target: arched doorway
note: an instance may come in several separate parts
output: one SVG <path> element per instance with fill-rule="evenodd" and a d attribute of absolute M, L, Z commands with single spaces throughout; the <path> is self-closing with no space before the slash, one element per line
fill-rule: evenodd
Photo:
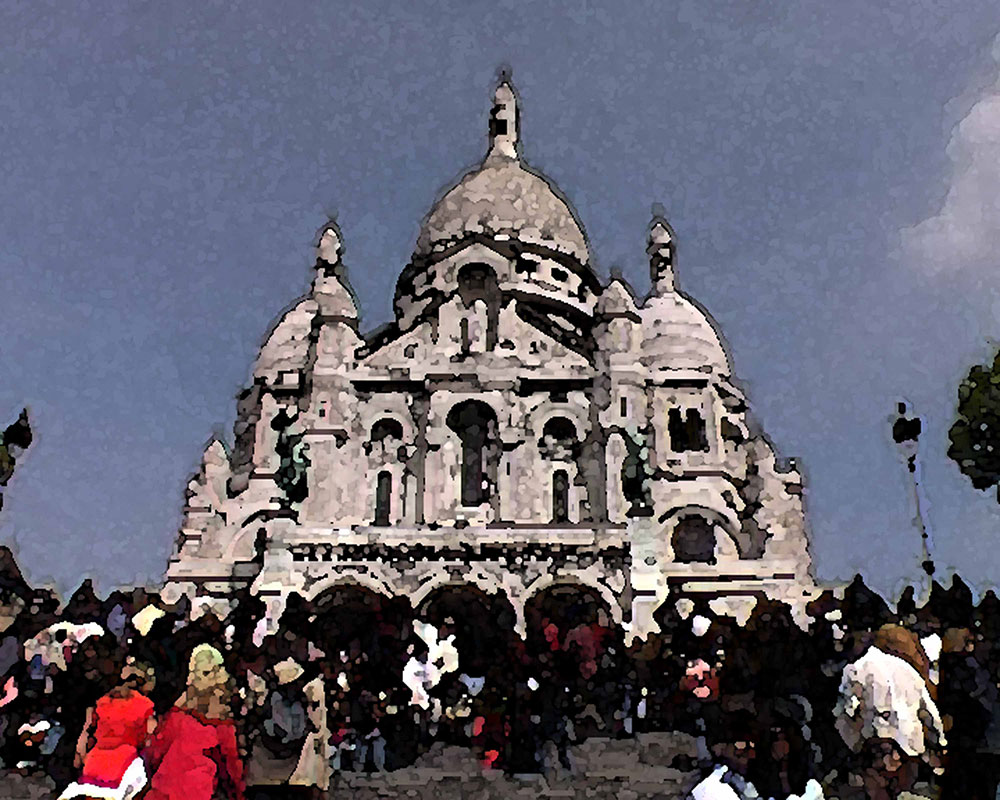
<path fill-rule="evenodd" d="M 328 659 L 352 665 L 367 677 L 384 684 L 396 681 L 401 673 L 401 658 L 405 648 L 406 629 L 411 611 L 405 598 L 389 598 L 366 587 L 354 584 L 343 584 L 325 590 L 312 601 L 309 632 L 317 646 L 327 654 Z"/>
<path fill-rule="evenodd" d="M 310 604 L 311 612 L 307 620 L 309 638 L 324 654 L 323 663 L 330 730 L 341 728 L 355 731 L 358 736 L 369 735 L 377 728 L 385 739 L 386 767 L 393 768 L 406 764 L 415 755 L 406 745 L 412 737 L 412 718 L 405 713 L 407 700 L 402 680 L 412 610 L 407 600 L 400 597 L 390 598 L 357 584 L 341 584 L 323 591 Z M 355 769 L 363 768 L 364 764 L 352 764 Z"/>
<path fill-rule="evenodd" d="M 416 618 L 435 627 L 438 640 L 452 643 L 457 656 L 429 693 L 441 710 L 436 732 L 436 740 L 474 747 L 479 757 L 493 767 L 508 766 L 513 744 L 509 735 L 511 717 L 514 713 L 514 687 L 521 656 L 521 641 L 515 631 L 515 610 L 506 596 L 500 592 L 490 595 L 475 586 L 449 584 L 437 588 L 418 605 Z"/>
<path fill-rule="evenodd" d="M 596 589 L 575 583 L 558 583 L 545 588 L 530 598 L 525 608 L 528 658 L 531 664 L 532 677 L 538 688 L 533 690 L 537 707 L 550 710 L 548 730 L 543 731 L 559 745 L 567 720 L 571 721 L 579 740 L 594 735 L 607 736 L 616 734 L 621 724 L 621 711 L 629 688 L 624 670 L 624 632 L 615 624 L 611 608 Z"/>

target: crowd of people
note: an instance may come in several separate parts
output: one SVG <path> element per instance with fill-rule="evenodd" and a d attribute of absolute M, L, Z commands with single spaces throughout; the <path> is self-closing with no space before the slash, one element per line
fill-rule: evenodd
<path fill-rule="evenodd" d="M 807 626 L 783 604 L 760 598 L 746 620 L 714 612 L 708 597 L 667 602 L 656 615 L 661 632 L 626 646 L 622 633 L 590 599 L 530 610 L 526 637 L 517 636 L 505 618 L 485 627 L 464 599 L 417 618 L 412 611 L 389 603 L 370 605 L 364 596 L 323 608 L 292 597 L 276 631 L 262 636 L 263 604 L 247 592 L 221 617 L 183 603 L 170 608 L 145 591 L 118 592 L 100 601 L 87 583 L 61 608 L 54 595 L 27 587 L 15 569 L 0 567 L 0 758 L 4 769 L 49 775 L 65 797 L 128 798 L 144 793 L 146 800 L 326 796 L 337 772 L 394 770 L 412 763 L 436 743 L 467 747 L 489 771 L 574 773 L 574 746 L 591 737 L 623 739 L 662 730 L 687 734 L 695 749 L 674 756 L 669 766 L 696 777 L 695 798 L 898 797 L 905 791 L 928 797 L 995 798 L 1000 768 L 1000 601 L 989 593 L 977 604 L 958 578 L 948 589 L 936 583 L 928 601 L 918 608 L 909 592 L 892 609 L 858 579 L 840 592 L 828 591 L 808 606 Z"/>

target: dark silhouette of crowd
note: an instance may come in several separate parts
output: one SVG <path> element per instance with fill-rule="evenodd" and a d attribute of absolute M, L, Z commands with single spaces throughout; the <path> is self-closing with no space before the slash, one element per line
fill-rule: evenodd
<path fill-rule="evenodd" d="M 170 607 L 145 590 L 118 591 L 101 600 L 87 581 L 62 607 L 53 593 L 28 587 L 7 550 L 0 552 L 0 757 L 5 770 L 49 775 L 61 789 L 79 779 L 82 762 L 93 742 L 94 709 L 123 693 L 124 676 L 149 675 L 143 690 L 156 726 L 179 709 L 207 715 L 207 696 L 235 731 L 240 769 L 232 797 L 324 797 L 339 773 L 403 769 L 436 747 L 457 745 L 472 750 L 483 768 L 517 773 L 574 771 L 574 748 L 590 738 L 623 739 L 665 730 L 689 735 L 693 750 L 677 754 L 671 766 L 704 775 L 722 766 L 765 797 L 797 796 L 811 779 L 838 797 L 891 797 L 930 786 L 928 797 L 994 798 L 1000 773 L 1000 601 L 991 591 L 974 604 L 971 590 L 957 577 L 949 587 L 934 583 L 929 599 L 918 607 L 911 589 L 892 608 L 858 578 L 840 591 L 829 590 L 809 604 L 804 621 L 783 604 L 760 597 L 746 619 L 715 613 L 708 596 L 665 603 L 655 615 L 660 632 L 628 645 L 599 599 L 584 590 L 558 592 L 527 609 L 525 636 L 517 635 L 508 603 L 471 590 L 446 593 L 419 609 L 358 590 L 340 591 L 313 603 L 292 595 L 277 625 L 264 631 L 265 605 L 247 592 L 233 598 L 226 614 L 192 607 L 187 599 Z M 941 742 L 927 740 L 924 753 L 870 732 L 853 747 L 838 717 L 851 664 L 859 671 L 875 649 L 908 664 L 940 715 Z M 221 675 L 218 692 L 193 696 L 198 657 Z"/>

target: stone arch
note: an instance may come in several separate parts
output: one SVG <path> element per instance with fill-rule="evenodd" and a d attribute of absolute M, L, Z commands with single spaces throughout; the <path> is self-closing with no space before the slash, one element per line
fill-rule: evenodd
<path fill-rule="evenodd" d="M 378 526 L 385 526 L 402 521 L 412 514 L 412 509 L 406 508 L 406 495 L 410 474 L 407 465 L 412 452 L 413 432 L 408 414 L 404 414 L 394 409 L 382 412 L 377 410 L 388 403 L 374 406 L 375 414 L 369 414 L 365 424 L 363 447 L 368 467 L 364 473 L 364 487 L 361 494 L 364 499 L 363 518 Z"/>
<path fill-rule="evenodd" d="M 309 634 L 337 667 L 350 673 L 349 681 L 353 684 L 347 691 L 355 691 L 365 686 L 376 692 L 380 689 L 387 690 L 397 683 L 406 659 L 406 647 L 413 610 L 404 596 L 389 596 L 353 576 L 354 580 L 339 581 L 313 594 L 309 604 L 311 612 Z"/>
<path fill-rule="evenodd" d="M 751 545 L 750 537 L 738 527 L 728 515 L 706 506 L 696 505 L 675 506 L 657 519 L 662 524 L 667 524 L 669 529 L 669 536 L 672 542 L 675 526 L 681 520 L 688 517 L 701 517 L 711 524 L 716 526 L 735 543 L 739 556 L 743 557 L 750 551 Z"/>
<path fill-rule="evenodd" d="M 605 604 L 614 624 L 621 626 L 624 618 L 622 606 L 614 593 L 605 585 L 592 577 L 583 575 L 563 576 L 554 576 L 550 574 L 544 574 L 536 579 L 525 588 L 522 597 L 522 604 L 527 609 L 534 600 L 553 588 L 575 588 L 595 593 Z"/>
<path fill-rule="evenodd" d="M 384 576 L 377 576 L 369 572 L 358 570 L 348 570 L 329 575 L 313 584 L 305 594 L 305 598 L 311 602 L 315 602 L 325 594 L 343 587 L 353 587 L 374 593 L 390 600 L 399 596 L 394 587 Z"/>
<path fill-rule="evenodd" d="M 397 403 L 385 402 L 385 398 L 371 398 L 373 399 L 361 405 L 360 418 L 361 435 L 365 441 L 370 441 L 376 425 L 383 421 L 389 424 L 393 422 L 398 423 L 402 431 L 402 442 L 412 442 L 415 437 L 415 426 L 409 411 L 404 407 L 400 408 Z"/>
<path fill-rule="evenodd" d="M 475 583 L 465 582 L 443 582 L 426 594 L 420 602 L 414 604 L 414 617 L 436 626 L 440 638 L 455 635 L 454 643 L 459 654 L 459 669 L 471 676 L 479 677 L 499 671 L 506 676 L 511 649 L 518 634 L 517 625 L 518 613 L 505 591 L 489 593 Z"/>
<path fill-rule="evenodd" d="M 492 294 L 498 291 L 498 278 L 496 270 L 492 265 L 478 260 L 471 260 L 462 264 L 456 271 L 456 281 L 459 293 L 466 306 L 470 306 L 476 300 L 483 300 L 489 304 Z"/>
<path fill-rule="evenodd" d="M 515 605 L 515 598 L 511 596 L 508 584 L 498 576 L 494 576 L 483 570 L 469 570 L 459 575 L 444 571 L 437 572 L 425 580 L 414 590 L 407 593 L 414 608 L 418 609 L 430 595 L 450 587 L 471 587 L 487 596 L 493 596 L 497 594 L 504 594 L 511 603 Z"/>
<path fill-rule="evenodd" d="M 475 264 L 486 266 L 493 270 L 499 282 L 503 283 L 510 280 L 512 269 L 511 261 L 493 249 L 481 243 L 471 243 L 447 259 L 440 261 L 436 268 L 435 273 L 443 283 L 457 285 L 461 271 L 467 266 Z"/>
<path fill-rule="evenodd" d="M 578 440 L 582 440 L 587 434 L 589 427 L 586 407 L 581 408 L 577 406 L 564 403 L 555 403 L 547 398 L 532 411 L 528 424 L 529 435 L 536 440 L 540 440 L 544 437 L 546 428 L 554 419 L 564 419 L 574 428 L 573 433 Z"/>
<path fill-rule="evenodd" d="M 262 535 L 265 539 L 269 534 L 269 529 L 274 521 L 283 519 L 288 520 L 296 520 L 295 514 L 287 510 L 281 510 L 273 508 L 263 508 L 255 511 L 247 516 L 239 525 L 224 549 L 222 560 L 229 563 L 252 560 L 260 555 L 257 551 L 259 539 Z"/>
<path fill-rule="evenodd" d="M 399 420 L 392 416 L 386 415 L 378 419 L 371 427 L 368 435 L 368 439 L 373 442 L 382 441 L 387 438 L 391 437 L 400 441 L 404 440 L 404 432 L 403 425 Z"/>
<path fill-rule="evenodd" d="M 222 560 L 229 563 L 252 560 L 256 556 L 257 544 L 260 534 L 267 537 L 266 525 L 262 522 L 258 525 L 254 524 L 254 518 L 252 515 L 233 536 L 225 548 Z"/>
<path fill-rule="evenodd" d="M 682 514 L 674 522 L 671 538 L 671 545 L 675 563 L 716 563 L 716 537 L 715 524 L 700 514 Z"/>
<path fill-rule="evenodd" d="M 577 731 L 585 737 L 608 729 L 616 712 L 622 708 L 622 662 L 624 631 L 621 622 L 621 609 L 616 599 L 590 580 L 568 578 L 547 581 L 547 585 L 531 595 L 525 605 L 526 631 L 526 651 L 535 671 L 543 672 L 549 684 L 548 689 L 558 696 L 567 692 L 580 710 L 592 703 L 600 721 L 597 727 Z"/>
<path fill-rule="evenodd" d="M 579 441 L 580 437 L 580 433 L 577 425 L 569 415 L 557 413 L 553 413 L 546 419 L 545 423 L 542 427 L 542 440 L 549 438 L 556 442 L 570 442 Z"/>

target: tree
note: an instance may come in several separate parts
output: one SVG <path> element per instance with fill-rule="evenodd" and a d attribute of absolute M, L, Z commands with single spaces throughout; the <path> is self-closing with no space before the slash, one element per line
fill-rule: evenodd
<path fill-rule="evenodd" d="M 1000 351 L 990 367 L 979 365 L 974 366 L 958 388 L 958 418 L 949 431 L 950 446 L 947 455 L 957 463 L 962 473 L 969 477 L 975 489 L 985 490 L 998 485 L 998 499 L 1000 503 L 1000 414 Z"/>
<path fill-rule="evenodd" d="M 28 418 L 27 409 L 23 409 L 17 420 L 5 429 L 0 436 L 0 487 L 5 487 L 13 474 L 17 455 L 31 444 L 32 434 Z M 2 509 L 3 499 L 3 493 L 0 491 L 0 509 Z"/>

